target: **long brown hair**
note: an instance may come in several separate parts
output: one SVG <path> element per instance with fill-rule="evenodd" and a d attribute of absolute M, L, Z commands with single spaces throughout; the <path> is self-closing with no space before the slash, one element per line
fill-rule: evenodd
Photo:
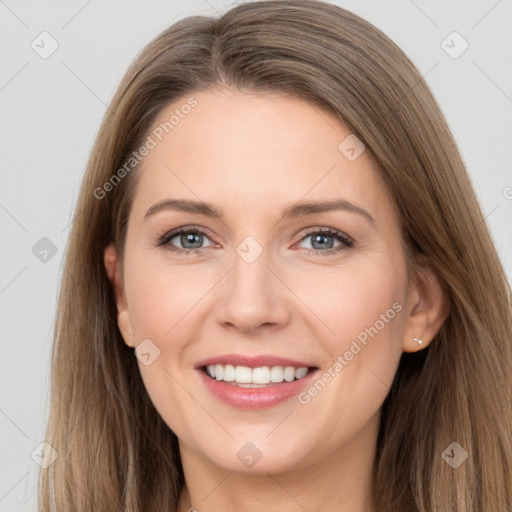
<path fill-rule="evenodd" d="M 501 512 L 512 511 L 512 335 L 511 292 L 457 148 L 441 112 L 426 83 L 405 54 L 377 28 L 347 10 L 315 0 L 272 0 L 240 4 L 218 18 L 195 16 L 178 21 L 149 44 L 130 67 L 107 110 L 84 177 L 68 245 L 58 307 L 52 363 L 51 407 L 46 439 L 59 454 L 54 464 L 40 472 L 40 511 L 174 511 L 184 482 L 176 437 L 160 417 L 144 388 L 132 350 L 125 345 L 117 327 L 115 298 L 103 262 L 103 251 L 112 240 L 122 254 L 127 221 L 137 177 L 137 166 L 124 173 L 117 173 L 146 139 L 157 114 L 170 103 L 211 87 L 287 93 L 332 113 L 364 143 L 386 183 L 399 213 L 404 244 L 410 254 L 425 257 L 443 285 L 451 312 L 430 346 L 414 355 L 403 354 L 392 388 L 384 403 L 372 483 L 373 508 L 378 511 Z M 456 469 L 441 455 L 456 441 L 469 455 Z M 115 174 L 121 178 L 105 187 Z"/>

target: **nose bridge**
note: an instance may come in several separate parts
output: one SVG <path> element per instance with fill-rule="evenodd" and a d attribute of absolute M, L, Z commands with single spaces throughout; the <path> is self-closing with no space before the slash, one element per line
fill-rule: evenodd
<path fill-rule="evenodd" d="M 218 304 L 218 321 L 223 324 L 232 324 L 245 331 L 251 330 L 263 324 L 280 324 L 287 321 L 288 310 L 283 286 L 268 267 L 271 266 L 270 252 L 252 237 L 246 237 L 235 249 L 232 261 L 232 269 L 226 277 L 227 281 L 223 288 Z"/>

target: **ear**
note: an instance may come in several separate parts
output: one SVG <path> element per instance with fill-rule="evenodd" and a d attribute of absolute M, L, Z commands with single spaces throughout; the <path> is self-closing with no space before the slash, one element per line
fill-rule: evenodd
<path fill-rule="evenodd" d="M 133 337 L 129 312 L 124 292 L 122 276 L 122 271 L 117 252 L 113 243 L 110 243 L 104 251 L 104 263 L 108 277 L 112 284 L 113 288 L 118 312 L 117 317 L 118 326 L 125 342 L 130 347 L 134 348 Z"/>
<path fill-rule="evenodd" d="M 429 345 L 438 332 L 449 314 L 450 309 L 448 301 L 439 279 L 426 257 L 420 256 L 415 259 L 412 279 L 409 285 L 407 315 L 402 348 L 404 352 L 415 352 Z M 422 341 L 421 346 L 414 338 Z"/>

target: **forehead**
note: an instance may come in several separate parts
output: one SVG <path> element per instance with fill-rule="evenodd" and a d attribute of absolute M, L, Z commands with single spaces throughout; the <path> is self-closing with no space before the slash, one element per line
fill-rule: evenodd
<path fill-rule="evenodd" d="M 355 160 L 347 158 L 346 147 L 354 145 L 354 136 L 334 115 L 323 109 L 300 99 L 280 94 L 221 91 L 204 91 L 180 98 L 161 111 L 149 133 L 155 144 L 144 159 L 133 207 L 143 208 L 168 196 L 208 201 L 239 213 L 271 208 L 273 204 L 279 205 L 297 202 L 302 199 L 334 199 L 343 198 L 364 204 L 378 215 L 378 210 L 386 207 L 387 194 L 370 156 L 364 150 Z"/>

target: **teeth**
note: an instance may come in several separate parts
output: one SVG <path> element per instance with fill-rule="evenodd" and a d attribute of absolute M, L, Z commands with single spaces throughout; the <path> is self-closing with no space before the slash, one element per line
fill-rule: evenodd
<path fill-rule="evenodd" d="M 262 385 L 267 385 L 271 383 L 282 383 L 283 381 L 290 382 L 305 377 L 308 373 L 308 367 L 290 367 L 276 366 L 270 367 L 266 366 L 253 368 L 242 366 L 225 365 L 218 364 L 214 365 L 208 365 L 205 372 L 211 377 L 219 381 L 234 382 L 244 387 L 258 387 Z"/>
<path fill-rule="evenodd" d="M 304 377 L 308 372 L 308 368 L 303 367 L 301 368 L 297 368 L 295 371 L 295 377 L 296 379 L 300 379 Z"/>
<path fill-rule="evenodd" d="M 270 373 L 270 381 L 274 383 L 279 383 L 283 381 L 284 377 L 284 371 L 283 367 L 279 366 L 276 366 L 271 368 Z"/>
<path fill-rule="evenodd" d="M 225 366 L 224 367 L 223 376 L 223 380 L 227 382 L 231 382 L 235 380 L 235 367 L 232 365 L 227 365 Z"/>
<path fill-rule="evenodd" d="M 286 380 L 288 382 L 292 382 L 295 378 L 295 368 L 291 367 L 286 367 L 284 370 L 284 380 Z"/>
<path fill-rule="evenodd" d="M 237 383 L 241 383 L 248 384 L 252 382 L 252 369 L 248 367 L 241 366 L 237 366 L 235 369 L 235 380 Z"/>
<path fill-rule="evenodd" d="M 269 367 L 257 367 L 252 370 L 252 383 L 259 384 L 269 384 L 270 382 L 270 371 Z"/>

